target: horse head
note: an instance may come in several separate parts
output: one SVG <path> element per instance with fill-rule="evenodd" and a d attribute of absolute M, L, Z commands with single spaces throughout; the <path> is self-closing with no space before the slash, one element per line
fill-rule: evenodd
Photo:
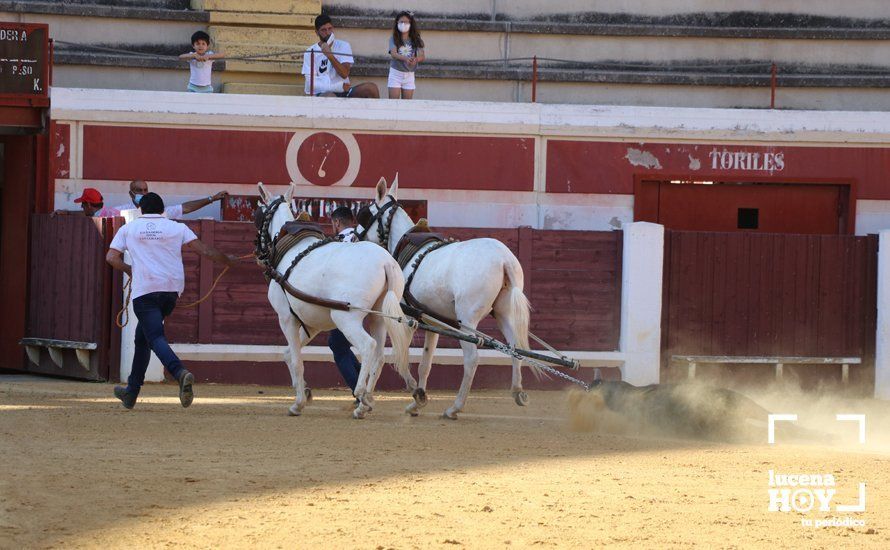
<path fill-rule="evenodd" d="M 359 226 L 355 232 L 361 240 L 367 240 L 379 244 L 391 251 L 401 236 L 413 225 L 413 221 L 398 201 L 398 173 L 388 190 L 385 178 L 381 177 L 376 186 L 374 202 L 361 208 L 355 216 Z"/>
<path fill-rule="evenodd" d="M 254 222 L 257 229 L 257 238 L 255 242 L 256 247 L 255 254 L 260 261 L 267 256 L 276 236 L 286 222 L 293 220 L 293 215 L 290 205 L 295 189 L 294 184 L 290 185 L 284 195 L 275 197 L 266 190 L 262 182 L 258 182 L 259 198 L 258 205 L 254 215 Z M 288 207 L 281 208 L 284 204 Z"/>

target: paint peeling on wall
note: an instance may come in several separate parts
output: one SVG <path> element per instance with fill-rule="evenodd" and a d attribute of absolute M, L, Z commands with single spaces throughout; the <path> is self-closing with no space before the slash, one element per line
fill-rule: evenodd
<path fill-rule="evenodd" d="M 658 159 L 652 153 L 633 148 L 629 148 L 625 157 L 633 166 L 642 167 L 650 169 L 661 169 L 662 167 Z"/>

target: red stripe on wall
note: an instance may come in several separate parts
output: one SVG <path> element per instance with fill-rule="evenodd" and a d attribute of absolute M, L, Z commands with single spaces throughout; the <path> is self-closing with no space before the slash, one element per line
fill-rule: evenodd
<path fill-rule="evenodd" d="M 534 140 L 530 138 L 466 137 L 460 136 L 369 135 L 355 135 L 362 154 L 362 164 L 354 186 L 373 187 L 382 175 L 389 181 L 399 172 L 399 186 L 405 188 L 450 189 L 457 190 L 487 190 L 532 191 L 534 184 Z"/>
<path fill-rule="evenodd" d="M 555 193 L 589 193 L 634 194 L 634 176 L 643 175 L 650 178 L 710 180 L 719 181 L 724 178 L 736 181 L 814 183 L 850 183 L 853 189 L 852 199 L 890 199 L 890 189 L 884 183 L 884 174 L 890 173 L 890 148 L 798 147 L 782 145 L 762 146 L 655 143 L 621 143 L 563 140 L 548 140 L 546 146 L 547 164 L 546 173 L 547 191 Z"/>
<path fill-rule="evenodd" d="M 114 126 L 84 126 L 84 145 L 83 175 L 85 179 L 110 180 L 125 180 L 140 179 L 175 182 L 218 183 L 255 183 L 259 181 L 275 184 L 286 184 L 290 182 L 285 163 L 285 153 L 291 134 L 283 132 L 263 132 L 197 129 L 155 128 Z"/>
<path fill-rule="evenodd" d="M 255 132 L 251 131 L 103 126 L 85 126 L 84 131 L 84 179 L 123 180 L 141 179 L 174 182 L 216 183 L 254 183 L 258 181 L 275 184 L 307 181 L 321 187 L 336 183 L 364 187 L 374 186 L 382 175 L 390 181 L 398 172 L 401 188 L 532 191 L 534 183 L 534 138 L 353 134 L 358 149 L 351 153 L 340 138 L 329 132 L 301 133 L 292 164 L 298 166 L 299 174 L 288 172 L 288 146 L 294 136 L 293 132 Z M 357 161 L 357 170 L 347 171 Z M 343 176 L 353 179 L 341 183 Z"/>

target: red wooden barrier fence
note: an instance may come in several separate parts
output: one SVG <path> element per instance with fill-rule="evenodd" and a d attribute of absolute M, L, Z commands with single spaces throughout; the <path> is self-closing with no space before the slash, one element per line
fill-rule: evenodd
<path fill-rule="evenodd" d="M 802 356 L 854 356 L 863 358 L 863 366 L 851 370 L 851 379 L 868 383 L 873 373 L 874 345 L 876 318 L 877 237 L 833 236 L 667 231 L 664 268 L 663 345 L 666 360 L 671 355 Z M 796 369 L 801 378 L 812 379 L 807 373 L 836 377 L 841 375 L 836 367 L 806 367 Z"/>
<path fill-rule="evenodd" d="M 539 231 L 528 228 L 499 229 L 443 228 L 441 232 L 459 239 L 487 236 L 501 240 L 517 255 L 524 267 L 526 292 L 533 306 L 531 329 L 560 349 L 570 350 L 609 351 L 618 349 L 620 322 L 621 266 L 622 234 L 618 232 Z M 195 309 L 178 308 L 167 322 L 167 332 L 173 343 L 266 344 L 284 345 L 284 340 L 266 296 L 267 284 L 255 262 L 245 261 L 225 275 L 212 295 Z M 231 254 L 243 255 L 252 251 L 256 231 L 252 223 L 215 221 L 186 222 L 203 241 Z M 179 304 L 191 303 L 207 292 L 221 268 L 190 253 L 184 256 L 187 285 Z M 483 321 L 482 329 L 497 334 L 493 319 Z M 441 346 L 452 347 L 457 344 L 443 337 Z M 415 343 L 420 346 L 423 337 L 417 335 Z M 327 341 L 317 338 L 316 345 Z"/>
<path fill-rule="evenodd" d="M 59 367 L 52 362 L 46 352 L 41 352 L 41 364 L 26 363 L 25 371 L 89 379 L 106 379 L 117 374 L 120 337 L 112 318 L 112 309 L 119 306 L 120 300 L 112 297 L 120 295 L 119 277 L 112 277 L 111 268 L 104 262 L 105 252 L 113 234 L 113 219 L 92 219 L 82 216 L 61 216 L 55 219 L 45 213 L 31 216 L 29 303 L 26 337 L 97 343 L 89 372 L 79 365 L 73 351 L 65 351 L 63 368 Z M 113 292 L 115 284 L 119 292 Z"/>

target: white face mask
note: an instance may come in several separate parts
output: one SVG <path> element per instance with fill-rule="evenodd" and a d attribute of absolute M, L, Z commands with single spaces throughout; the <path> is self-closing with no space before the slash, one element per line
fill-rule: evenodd
<path fill-rule="evenodd" d="M 403 33 L 408 32 L 410 28 L 410 23 L 400 22 L 397 26 L 399 31 Z"/>

